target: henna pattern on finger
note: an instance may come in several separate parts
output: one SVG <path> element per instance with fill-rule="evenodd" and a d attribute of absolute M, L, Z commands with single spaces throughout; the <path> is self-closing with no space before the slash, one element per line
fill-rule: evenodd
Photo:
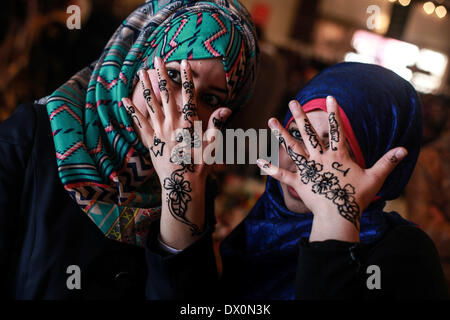
<path fill-rule="evenodd" d="M 137 121 L 138 127 L 142 129 L 142 127 L 138 117 L 137 116 L 136 112 L 133 106 L 126 106 L 125 104 L 126 109 L 127 109 L 129 114 L 136 123 Z"/>
<path fill-rule="evenodd" d="M 159 69 L 157 69 L 158 82 L 158 86 L 160 93 L 165 92 L 166 96 L 166 103 L 169 103 L 169 92 L 167 88 L 167 81 L 164 79 L 162 77 Z"/>
<path fill-rule="evenodd" d="M 201 142 L 200 135 L 194 131 L 193 119 L 191 118 L 198 116 L 194 95 L 194 91 L 195 89 L 193 81 L 189 80 L 186 70 L 184 68 L 183 72 L 184 80 L 182 83 L 183 90 L 185 90 L 185 94 L 188 98 L 187 103 L 183 105 L 182 112 L 185 121 L 186 120 L 189 124 L 187 128 L 183 128 L 188 130 L 190 134 L 191 142 L 191 148 L 197 148 L 201 146 Z"/>
<path fill-rule="evenodd" d="M 393 163 L 397 163 L 398 162 L 398 158 L 394 155 L 390 158 L 390 161 Z"/>
<path fill-rule="evenodd" d="M 154 137 L 154 141 L 153 146 L 149 147 L 152 152 L 155 158 L 159 156 L 163 156 L 163 154 L 165 143 L 155 135 Z"/>
<path fill-rule="evenodd" d="M 277 137 L 280 145 L 284 144 L 285 146 L 285 140 L 284 138 L 280 133 Z"/>
<path fill-rule="evenodd" d="M 339 133 L 338 124 L 336 120 L 335 113 L 336 112 L 332 112 L 329 114 L 330 134 L 330 144 L 331 150 L 336 151 L 337 151 L 337 147 L 335 146 L 333 142 L 337 143 L 338 142 L 340 141 L 340 137 Z"/>
<path fill-rule="evenodd" d="M 223 131 L 223 130 L 225 126 L 224 122 L 222 117 L 221 117 L 218 119 L 214 117 L 213 118 L 213 124 L 215 128 L 221 131 Z"/>
<path fill-rule="evenodd" d="M 336 205 L 339 214 L 354 225 L 357 230 L 359 230 L 360 218 L 360 209 L 354 198 L 355 190 L 351 184 L 347 184 L 343 187 L 340 186 L 339 179 L 332 173 L 327 171 L 323 173 L 323 165 L 313 160 L 308 161 L 308 159 L 302 155 L 295 152 L 292 147 L 287 145 L 285 140 L 280 134 L 279 141 L 283 145 L 289 156 L 298 168 L 301 181 L 304 185 L 312 184 L 312 192 L 322 196 L 331 201 Z M 332 165 L 335 170 L 336 165 Z M 348 168 L 345 172 L 348 172 Z"/>
<path fill-rule="evenodd" d="M 150 109 L 152 113 L 155 113 L 153 108 L 151 104 L 151 93 L 150 89 L 147 88 L 146 89 L 143 81 L 141 81 L 141 83 L 143 91 L 143 96 L 147 103 L 147 105 Z"/>
<path fill-rule="evenodd" d="M 169 93 L 167 87 L 167 81 L 163 79 L 161 79 L 158 83 L 158 85 L 160 92 L 165 92 L 166 96 L 166 103 L 169 103 Z"/>
<path fill-rule="evenodd" d="M 316 134 L 313 129 L 308 119 L 304 119 L 305 123 L 304 127 L 307 135 L 308 135 L 310 143 L 315 150 L 318 146 L 320 148 L 319 152 L 321 153 L 319 154 L 323 154 L 323 149 L 321 144 L 320 144 Z"/>
<path fill-rule="evenodd" d="M 185 69 L 184 72 L 184 76 L 185 80 L 182 84 L 183 89 L 185 90 L 185 94 L 189 97 L 187 102 L 183 107 L 182 112 L 184 116 L 184 119 L 189 122 L 192 127 L 192 122 L 191 118 L 197 116 L 197 112 L 196 107 L 194 100 L 194 83 L 188 79 L 187 74 Z"/>
<path fill-rule="evenodd" d="M 342 173 L 345 177 L 348 172 L 349 172 L 350 168 L 346 168 L 348 169 L 346 170 L 341 169 L 341 168 L 343 165 L 338 162 L 333 162 L 332 164 L 332 168 Z"/>
<path fill-rule="evenodd" d="M 269 169 L 271 165 L 271 161 L 264 163 L 263 168 L 265 169 Z"/>

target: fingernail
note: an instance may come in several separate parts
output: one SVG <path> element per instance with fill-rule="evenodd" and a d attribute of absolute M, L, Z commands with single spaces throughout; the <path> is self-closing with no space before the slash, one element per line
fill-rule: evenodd
<path fill-rule="evenodd" d="M 187 64 L 187 62 L 184 58 L 181 62 L 181 66 L 184 68 L 186 68 Z"/>
<path fill-rule="evenodd" d="M 332 103 L 333 101 L 333 97 L 331 96 L 327 96 L 326 100 L 327 100 L 328 103 Z"/>
<path fill-rule="evenodd" d="M 258 166 L 262 167 L 263 165 L 264 167 L 265 162 L 263 160 L 259 159 L 257 159 L 257 161 L 256 161 Z"/>
<path fill-rule="evenodd" d="M 275 119 L 273 118 L 272 118 L 268 121 L 269 127 L 274 128 L 275 128 L 277 124 Z"/>
<path fill-rule="evenodd" d="M 395 155 L 399 160 L 403 158 L 407 155 L 407 151 L 406 150 L 402 148 L 402 149 L 397 150 L 395 154 Z"/>
<path fill-rule="evenodd" d="M 224 118 L 229 116 L 231 113 L 232 112 L 231 109 L 225 108 L 226 109 L 222 109 L 219 114 L 221 116 L 219 117 L 224 117 Z"/>
<path fill-rule="evenodd" d="M 297 102 L 294 100 L 289 102 L 289 107 L 292 108 L 296 108 L 297 106 Z"/>
<path fill-rule="evenodd" d="M 161 64 L 160 58 L 156 56 L 155 57 L 154 62 L 155 68 L 160 68 Z"/>
<path fill-rule="evenodd" d="M 140 69 L 138 72 L 138 76 L 141 81 L 143 77 L 143 73 L 145 70 L 144 69 Z"/>

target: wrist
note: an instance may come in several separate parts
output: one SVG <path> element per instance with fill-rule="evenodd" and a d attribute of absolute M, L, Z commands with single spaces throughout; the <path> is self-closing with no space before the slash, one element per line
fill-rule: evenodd
<path fill-rule="evenodd" d="M 351 222 L 340 215 L 337 210 L 333 210 L 332 214 L 328 211 L 326 215 L 322 214 L 314 214 L 310 238 L 310 242 L 316 241 L 335 240 L 350 242 L 359 242 L 359 223 L 357 227 Z"/>

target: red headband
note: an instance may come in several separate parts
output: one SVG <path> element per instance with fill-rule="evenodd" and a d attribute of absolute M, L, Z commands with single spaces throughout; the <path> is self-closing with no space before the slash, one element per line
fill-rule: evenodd
<path fill-rule="evenodd" d="M 362 168 L 366 168 L 366 166 L 364 158 L 358 142 L 356 138 L 350 123 L 346 115 L 340 106 L 338 104 L 341 121 L 344 127 L 344 131 L 346 136 L 346 138 L 355 157 L 356 163 Z M 305 113 L 315 110 L 319 109 L 327 112 L 326 102 L 326 98 L 318 98 L 320 99 L 315 99 L 308 102 L 304 105 L 302 107 Z M 288 128 L 290 124 L 294 119 L 292 116 L 285 127 Z"/>

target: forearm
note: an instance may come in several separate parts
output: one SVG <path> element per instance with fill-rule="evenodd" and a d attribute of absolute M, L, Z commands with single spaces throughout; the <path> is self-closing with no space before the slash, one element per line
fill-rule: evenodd
<path fill-rule="evenodd" d="M 163 188 L 162 195 L 162 211 L 160 223 L 161 241 L 173 248 L 183 250 L 198 239 L 201 234 L 204 230 L 205 222 L 205 181 L 196 178 L 196 182 L 192 181 L 184 180 L 189 184 L 191 191 L 186 193 L 181 197 L 177 197 L 173 190 L 167 190 Z"/>

